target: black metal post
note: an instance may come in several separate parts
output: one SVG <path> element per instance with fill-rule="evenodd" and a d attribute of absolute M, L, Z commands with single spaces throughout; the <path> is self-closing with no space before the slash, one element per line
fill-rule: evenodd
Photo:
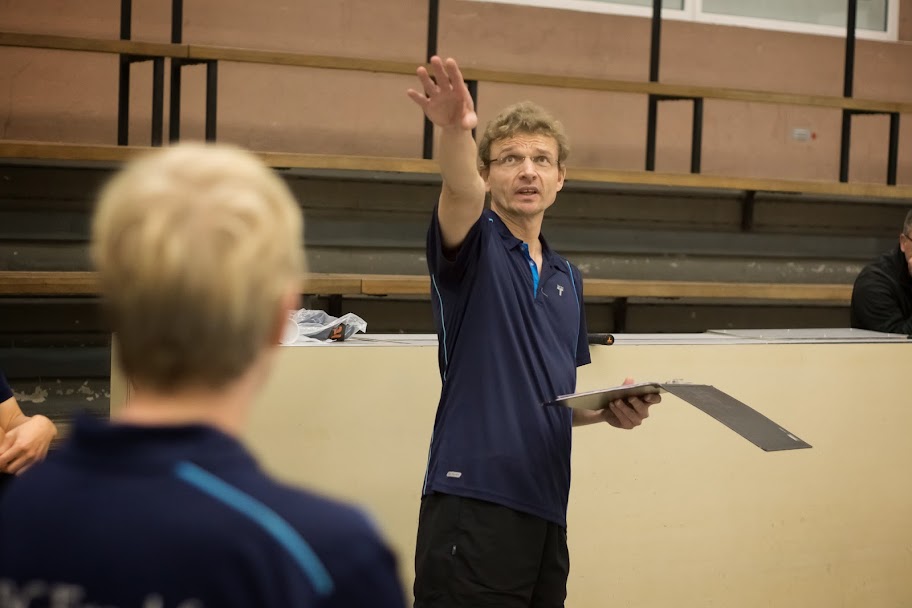
<path fill-rule="evenodd" d="M 427 47 L 426 61 L 430 61 L 431 57 L 437 54 L 439 11 L 439 0 L 429 0 L 428 26 Z M 433 158 L 434 134 L 434 125 L 425 116 L 424 121 L 423 144 L 422 158 L 429 159 Z"/>
<path fill-rule="evenodd" d="M 120 39 L 123 40 L 129 40 L 131 37 L 132 9 L 132 0 L 121 0 Z"/>
<path fill-rule="evenodd" d="M 125 55 L 120 55 L 119 60 L 118 103 L 118 112 L 117 145 L 128 145 L 129 133 L 130 79 L 131 63 L 129 57 Z"/>
<path fill-rule="evenodd" d="M 183 7 L 183 0 L 172 0 L 172 18 L 171 41 L 173 43 L 178 44 L 182 42 Z"/>
<path fill-rule="evenodd" d="M 890 113 L 890 127 L 888 151 L 887 185 L 896 185 L 897 173 L 898 152 L 900 120 L 900 115 L 898 112 Z"/>
<path fill-rule="evenodd" d="M 163 139 L 163 116 L 164 94 L 164 58 L 158 57 L 153 59 L 153 81 L 152 104 L 151 143 L 152 146 L 161 146 Z"/>
<path fill-rule="evenodd" d="M 179 58 L 172 58 L 170 69 L 169 129 L 169 142 L 177 142 L 180 137 L 180 121 L 182 62 Z M 183 0 L 172 0 L 171 42 L 175 44 L 182 44 Z"/>
<path fill-rule="evenodd" d="M 661 39 L 661 19 L 662 0 L 653 0 L 653 7 L 650 52 L 650 61 L 649 82 L 659 82 Z M 648 171 L 655 171 L 658 99 L 654 96 L 649 94 L 648 103 L 647 126 L 646 159 L 645 168 Z"/>
<path fill-rule="evenodd" d="M 118 145 L 128 145 L 129 117 L 130 80 L 130 62 L 127 56 L 120 54 L 118 86 L 118 117 L 117 140 Z M 129 40 L 131 36 L 132 10 L 132 0 L 121 0 L 120 31 L 120 39 Z"/>
<path fill-rule="evenodd" d="M 657 119 L 658 101 L 657 97 L 653 95 L 649 95 L 648 103 L 647 124 L 646 161 L 645 169 L 648 171 L 654 171 L 655 167 L 657 127 Z"/>
<path fill-rule="evenodd" d="M 468 90 L 477 114 L 478 106 L 478 84 L 477 80 L 467 80 L 466 83 Z M 472 133 L 473 140 L 476 135 L 477 128 L 473 128 Z"/>
<path fill-rule="evenodd" d="M 844 73 L 844 97 L 850 99 L 853 95 L 853 87 L 855 52 L 856 24 L 857 0 L 848 0 L 846 41 Z M 848 182 L 848 177 L 851 140 L 851 125 L 852 113 L 848 110 L 843 110 L 840 152 L 840 182 Z"/>
<path fill-rule="evenodd" d="M 217 61 L 213 60 L 207 62 L 206 71 L 206 98 L 205 121 L 205 140 L 211 142 L 216 140 L 217 111 L 218 65 Z"/>
<path fill-rule="evenodd" d="M 170 92 L 169 115 L 169 142 L 173 143 L 179 141 L 180 137 L 181 83 L 181 72 L 182 60 L 178 58 L 172 58 L 170 70 Z"/>
<path fill-rule="evenodd" d="M 842 113 L 841 141 L 840 150 L 840 159 L 839 182 L 847 182 L 848 178 L 850 154 L 850 147 L 852 119 L 851 111 L 844 109 Z"/>
<path fill-rule="evenodd" d="M 693 105 L 692 136 L 691 165 L 691 172 L 696 174 L 701 172 L 702 123 L 703 121 L 703 98 L 693 98 Z"/>

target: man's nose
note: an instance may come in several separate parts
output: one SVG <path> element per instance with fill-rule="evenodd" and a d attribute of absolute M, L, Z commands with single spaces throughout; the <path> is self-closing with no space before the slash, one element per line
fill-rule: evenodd
<path fill-rule="evenodd" d="M 531 157 L 527 156 L 523 158 L 520 166 L 520 170 L 522 174 L 528 176 L 532 176 L 536 175 L 536 168 L 534 163 Z"/>

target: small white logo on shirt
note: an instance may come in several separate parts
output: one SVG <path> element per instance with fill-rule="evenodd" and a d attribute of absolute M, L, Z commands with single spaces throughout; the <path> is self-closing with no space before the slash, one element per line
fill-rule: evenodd
<path fill-rule="evenodd" d="M 559 293 L 559 296 L 562 296 L 564 289 L 565 288 L 561 285 L 557 285 L 557 289 Z"/>
<path fill-rule="evenodd" d="M 462 474 L 461 472 L 455 471 L 448 471 L 446 475 L 446 477 L 450 478 L 454 478 L 456 479 L 461 478 Z"/>

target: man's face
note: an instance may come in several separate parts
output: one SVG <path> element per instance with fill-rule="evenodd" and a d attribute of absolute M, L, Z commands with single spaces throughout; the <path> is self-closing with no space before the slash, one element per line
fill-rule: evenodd
<path fill-rule="evenodd" d="M 905 257 L 907 264 L 910 276 L 912 276 L 912 237 L 909 233 L 905 232 L 900 234 L 900 247 Z"/>
<path fill-rule="evenodd" d="M 489 165 L 482 172 L 487 191 L 491 193 L 492 205 L 496 211 L 518 219 L 539 216 L 554 203 L 558 191 L 562 188 L 566 171 L 558 165 L 558 144 L 552 136 L 521 133 L 508 138 L 495 141 L 491 146 Z"/>

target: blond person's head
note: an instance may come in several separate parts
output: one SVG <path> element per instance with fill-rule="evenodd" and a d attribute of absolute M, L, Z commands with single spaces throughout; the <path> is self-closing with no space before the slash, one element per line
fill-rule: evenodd
<path fill-rule="evenodd" d="M 303 272 L 302 219 L 298 205 L 282 180 L 252 154 L 231 147 L 196 144 L 183 144 L 158 151 L 128 164 L 103 190 L 93 219 L 91 252 L 112 326 L 118 341 L 118 355 L 124 372 L 136 386 L 165 394 L 188 388 L 220 389 L 246 372 L 264 350 L 274 344 L 281 330 L 282 311 Z"/>

